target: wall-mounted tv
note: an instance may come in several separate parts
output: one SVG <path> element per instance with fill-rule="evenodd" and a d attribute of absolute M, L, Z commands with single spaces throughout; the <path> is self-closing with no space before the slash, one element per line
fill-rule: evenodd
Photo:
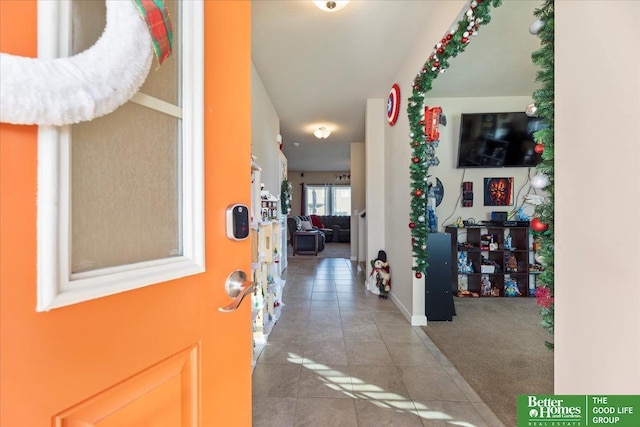
<path fill-rule="evenodd" d="M 513 167 L 534 167 L 540 162 L 540 155 L 534 151 L 535 145 L 533 133 L 546 127 L 541 118 L 529 117 L 523 112 L 508 112 L 504 113 L 466 113 L 461 115 L 460 136 L 457 163 L 457 168 L 490 168 Z"/>

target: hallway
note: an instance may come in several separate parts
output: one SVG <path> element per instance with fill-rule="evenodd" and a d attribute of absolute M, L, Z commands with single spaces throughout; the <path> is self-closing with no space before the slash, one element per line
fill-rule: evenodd
<path fill-rule="evenodd" d="M 268 343 L 259 358 L 253 374 L 253 426 L 340 426 L 439 426 L 494 427 L 503 425 L 418 327 L 412 327 L 391 300 L 383 300 L 365 291 L 363 274 L 356 274 L 355 263 L 343 258 L 298 257 L 289 257 L 281 316 L 270 335 Z"/>

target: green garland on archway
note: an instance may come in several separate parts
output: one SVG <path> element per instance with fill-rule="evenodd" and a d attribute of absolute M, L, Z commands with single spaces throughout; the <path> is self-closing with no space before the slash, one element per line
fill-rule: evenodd
<path fill-rule="evenodd" d="M 438 141 L 428 141 L 424 131 L 425 119 L 424 114 L 425 102 L 425 94 L 432 88 L 433 80 L 449 67 L 449 60 L 464 51 L 466 47 L 481 25 L 485 25 L 490 22 L 490 9 L 501 5 L 501 0 L 474 0 L 469 3 L 468 8 L 455 28 L 446 33 L 436 45 L 432 53 L 414 80 L 412 95 L 408 100 L 408 113 L 412 151 L 410 170 L 411 186 L 411 200 L 410 223 L 414 261 L 413 269 L 417 278 L 421 278 L 428 266 L 428 259 L 427 245 L 429 230 L 425 216 L 426 212 L 427 180 L 429 167 L 440 163 L 435 154 Z"/>
<path fill-rule="evenodd" d="M 290 181 L 284 179 L 281 184 L 280 200 L 281 204 L 281 211 L 283 215 L 288 215 L 291 210 L 291 205 L 292 197 L 291 193 L 292 189 L 292 185 Z"/>
<path fill-rule="evenodd" d="M 541 307 L 542 325 L 549 333 L 554 334 L 554 184 L 554 4 L 553 0 L 546 0 L 541 8 L 535 11 L 534 16 L 538 19 L 532 24 L 531 32 L 538 35 L 541 42 L 541 48 L 532 54 L 533 64 L 540 67 L 535 80 L 543 84 L 540 88 L 533 93 L 534 104 L 536 108 L 535 114 L 543 119 L 548 128 L 540 130 L 534 134 L 535 143 L 542 145 L 541 161 L 537 166 L 538 173 L 546 175 L 549 179 L 549 184 L 544 189 L 547 194 L 543 203 L 537 206 L 535 212 L 540 221 L 549 227 L 544 231 L 533 233 L 540 246 L 537 253 L 544 266 L 544 270 L 537 279 L 536 295 L 538 303 Z M 553 349 L 553 343 L 545 342 L 548 348 Z"/>

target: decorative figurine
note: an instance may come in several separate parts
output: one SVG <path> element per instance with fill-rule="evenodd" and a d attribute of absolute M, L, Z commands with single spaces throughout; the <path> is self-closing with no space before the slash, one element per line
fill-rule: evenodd
<path fill-rule="evenodd" d="M 484 296 L 491 296 L 491 283 L 488 277 L 483 275 L 481 281 L 481 295 Z"/>
<path fill-rule="evenodd" d="M 516 257 L 512 254 L 510 254 L 507 261 L 506 266 L 506 271 L 509 272 L 517 272 L 518 270 L 518 263 Z"/>
<path fill-rule="evenodd" d="M 504 247 L 506 249 L 512 250 L 510 249 L 514 249 L 516 248 L 512 247 L 512 238 L 510 234 L 506 237 Z"/>
<path fill-rule="evenodd" d="M 387 260 L 386 251 L 380 250 L 376 259 L 371 261 L 372 269 L 367 286 L 367 289 L 373 293 L 378 295 L 379 298 L 386 299 L 388 298 L 388 294 L 390 290 L 390 268 Z"/>
<path fill-rule="evenodd" d="M 467 257 L 466 252 L 460 252 L 458 258 L 458 271 L 461 273 L 472 273 L 474 272 L 473 267 L 471 262 Z"/>
<path fill-rule="evenodd" d="M 511 279 L 505 281 L 504 295 L 510 297 L 520 296 L 522 294 L 521 293 L 518 288 L 517 283 Z"/>

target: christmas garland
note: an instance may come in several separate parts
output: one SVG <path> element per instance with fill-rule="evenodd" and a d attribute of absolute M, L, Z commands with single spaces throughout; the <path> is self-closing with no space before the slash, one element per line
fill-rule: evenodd
<path fill-rule="evenodd" d="M 291 197 L 292 186 L 291 182 L 287 180 L 283 180 L 281 184 L 281 191 L 280 195 L 281 209 L 283 215 L 288 215 L 291 210 L 291 205 L 292 195 Z"/>
<path fill-rule="evenodd" d="M 146 79 L 152 63 L 155 49 L 160 63 L 171 53 L 172 33 L 171 25 L 164 1 L 137 0 L 129 1 L 106 0 L 106 26 L 99 40 L 89 49 L 67 58 L 32 58 L 0 53 L 0 121 L 15 124 L 29 124 L 62 126 L 90 120 L 112 112 L 125 103 L 135 95 Z"/>
<path fill-rule="evenodd" d="M 543 85 L 533 93 L 534 104 L 536 109 L 535 114 L 543 119 L 548 128 L 539 131 L 534 134 L 534 139 L 541 151 L 541 161 L 537 166 L 538 173 L 548 177 L 548 183 L 544 188 L 547 194 L 543 202 L 536 206 L 535 212 L 540 221 L 545 225 L 545 230 L 533 233 L 540 247 L 537 253 L 539 259 L 544 266 L 544 270 L 537 279 L 536 297 L 538 303 L 541 307 L 542 325 L 552 335 L 554 331 L 554 228 L 553 224 L 554 212 L 554 4 L 553 0 L 546 0 L 541 8 L 535 11 L 533 15 L 537 18 L 531 26 L 530 32 L 537 35 L 541 42 L 541 48 L 532 54 L 532 62 L 540 68 L 535 79 Z M 553 349 L 553 343 L 545 342 L 548 348 Z"/>
<path fill-rule="evenodd" d="M 468 8 L 455 28 L 444 35 L 441 41 L 437 43 L 432 53 L 414 80 L 412 95 L 408 100 L 408 113 L 412 151 L 412 156 L 410 168 L 411 188 L 411 206 L 409 226 L 411 230 L 414 259 L 413 269 L 417 278 L 421 278 L 428 266 L 427 260 L 428 256 L 427 248 L 429 229 L 425 216 L 426 212 L 427 178 L 430 165 L 437 165 L 439 161 L 435 154 L 435 150 L 438 144 L 438 140 L 427 140 L 424 129 L 425 124 L 424 109 L 425 94 L 432 88 L 433 80 L 449 67 L 449 60 L 464 51 L 472 36 L 476 34 L 480 26 L 490 22 L 490 8 L 500 6 L 501 0 L 475 0 L 470 2 Z"/>

